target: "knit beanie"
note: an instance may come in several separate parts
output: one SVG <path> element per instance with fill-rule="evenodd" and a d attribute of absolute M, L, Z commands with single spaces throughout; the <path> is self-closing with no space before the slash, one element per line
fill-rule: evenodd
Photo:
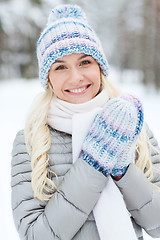
<path fill-rule="evenodd" d="M 52 10 L 48 18 L 48 22 L 46 27 L 42 33 L 38 41 L 37 46 L 37 55 L 39 67 L 39 76 L 42 85 L 45 90 L 48 88 L 48 73 L 52 65 L 57 59 L 62 57 L 65 55 L 69 55 L 73 53 L 83 53 L 92 56 L 97 62 L 102 70 L 103 74 L 107 76 L 109 72 L 108 63 L 103 52 L 101 44 L 99 39 L 94 31 L 88 24 L 85 13 L 79 6 L 75 5 L 59 5 Z"/>

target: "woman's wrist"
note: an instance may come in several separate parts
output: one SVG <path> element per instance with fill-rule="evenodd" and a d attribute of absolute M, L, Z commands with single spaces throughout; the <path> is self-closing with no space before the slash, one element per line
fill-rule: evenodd
<path fill-rule="evenodd" d="M 114 179 L 112 180 L 119 181 L 125 174 L 125 173 L 119 176 L 112 176 L 112 175 L 110 176 Z"/>
<path fill-rule="evenodd" d="M 117 171 L 112 170 L 111 177 L 114 179 L 112 180 L 118 181 L 124 176 L 127 171 L 128 167 L 129 166 L 125 167 L 122 169 L 121 170 L 117 169 L 115 170 Z"/>

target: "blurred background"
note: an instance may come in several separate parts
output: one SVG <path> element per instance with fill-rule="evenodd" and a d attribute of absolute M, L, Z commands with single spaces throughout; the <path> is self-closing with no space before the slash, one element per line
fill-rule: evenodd
<path fill-rule="evenodd" d="M 36 43 L 39 36 L 40 32 L 45 25 L 48 14 L 53 7 L 60 3 L 72 3 L 79 4 L 86 12 L 89 24 L 93 27 L 99 36 L 103 44 L 103 47 L 109 63 L 119 69 L 122 75 L 124 69 L 136 70 L 140 71 L 143 84 L 153 84 L 159 88 L 160 86 L 160 0 L 136 0 L 132 1 L 126 0 L 89 0 L 85 1 L 81 0 L 74 1 L 68 0 L 14 0 L 0 0 L 0 79 L 10 79 L 22 77 L 29 79 L 37 76 Z"/>
<path fill-rule="evenodd" d="M 144 106 L 146 120 L 158 141 L 160 142 L 160 132 L 159 128 L 160 118 L 160 0 L 136 0 L 132 1 L 128 0 L 79 0 L 75 1 L 67 0 L 5 0 L 0 0 L 0 117 L 0 145 L 1 155 L 0 164 L 1 168 L 0 179 L 1 196 L 0 199 L 0 233 L 1 239 L 8 240 L 19 240 L 18 235 L 15 229 L 12 217 L 10 198 L 11 197 L 10 184 L 11 158 L 12 144 L 18 130 L 24 128 L 25 120 L 29 109 L 35 95 L 42 90 L 38 78 L 38 68 L 36 56 L 36 46 L 40 33 L 46 24 L 48 15 L 52 8 L 58 4 L 69 3 L 79 4 L 85 10 L 89 23 L 94 29 L 100 37 L 104 51 L 110 65 L 110 80 L 117 84 L 123 91 L 135 94 L 140 98 Z M 145 240 L 152 239 L 145 233 Z"/>

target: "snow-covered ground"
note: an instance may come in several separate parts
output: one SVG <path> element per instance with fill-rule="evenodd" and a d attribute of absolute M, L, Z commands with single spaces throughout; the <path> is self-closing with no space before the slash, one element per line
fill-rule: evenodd
<path fill-rule="evenodd" d="M 32 101 L 35 95 L 42 90 L 38 80 L 33 80 L 29 81 L 21 80 L 0 81 L 0 123 L 0 145 L 1 153 L 0 168 L 1 166 L 0 181 L 1 194 L 0 201 L 0 233 L 1 239 L 6 240 L 19 240 L 18 235 L 15 229 L 12 217 L 10 195 L 11 197 L 10 184 L 10 169 L 11 156 L 12 144 L 15 136 L 18 130 L 23 128 L 26 116 L 29 109 Z M 120 88 L 126 92 L 135 93 L 142 101 L 144 106 L 145 118 L 153 132 L 160 143 L 160 129 L 159 125 L 160 119 L 160 93 L 156 93 L 154 90 L 145 88 L 140 84 L 136 82 L 137 75 L 135 73 L 125 72 L 125 79 L 129 80 L 122 83 L 119 83 Z M 113 72 L 111 76 L 115 78 L 118 77 L 117 72 Z M 145 240 L 152 239 L 147 235 L 145 234 Z"/>

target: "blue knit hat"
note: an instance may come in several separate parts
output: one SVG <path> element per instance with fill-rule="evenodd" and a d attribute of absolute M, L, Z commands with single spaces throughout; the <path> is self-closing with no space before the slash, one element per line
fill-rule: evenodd
<path fill-rule="evenodd" d="M 64 56 L 65 55 L 69 55 L 73 53 L 84 53 L 93 57 L 99 64 L 102 71 L 107 77 L 109 70 L 108 63 L 103 52 L 100 41 L 93 29 L 88 25 L 85 13 L 79 6 L 75 5 L 59 5 L 52 10 L 49 16 L 47 25 L 40 37 L 37 44 L 37 55 L 39 66 L 39 76 L 42 85 L 44 89 L 48 89 L 48 73 L 51 67 L 55 60 Z"/>

